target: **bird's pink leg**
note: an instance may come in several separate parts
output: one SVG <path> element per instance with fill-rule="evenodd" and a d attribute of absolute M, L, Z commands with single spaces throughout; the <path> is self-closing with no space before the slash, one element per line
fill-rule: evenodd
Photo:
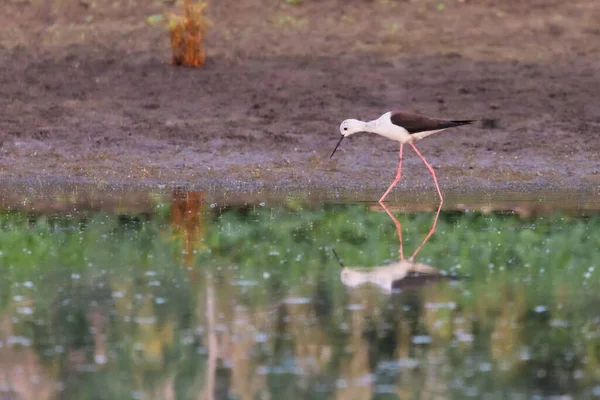
<path fill-rule="evenodd" d="M 443 201 L 439 203 L 439 206 L 437 212 L 435 216 L 433 224 L 429 232 L 422 242 L 417 248 L 408 260 L 412 261 L 416 255 L 421 249 L 426 242 L 427 242 L 434 232 L 435 231 L 439 215 L 442 207 Z"/>
<path fill-rule="evenodd" d="M 397 234 L 399 239 L 399 247 L 400 261 L 404 261 L 403 249 L 402 232 L 402 228 L 400 223 L 391 213 L 384 203 L 380 203 L 381 206 L 388 215 L 393 221 L 396 226 L 397 230 Z"/>
<path fill-rule="evenodd" d="M 428 163 L 412 142 L 410 144 L 414 150 L 417 154 L 422 160 L 431 173 L 437 189 L 440 199 L 441 203 L 440 204 L 440 208 L 443 201 L 443 197 L 437 181 L 437 179 L 434 171 L 430 164 Z"/>
<path fill-rule="evenodd" d="M 402 165 L 403 155 L 403 147 L 404 143 L 400 143 L 399 160 L 398 168 L 396 178 L 384 194 L 379 200 L 380 203 L 384 202 L 383 201 L 396 184 L 398 183 L 401 178 Z"/>

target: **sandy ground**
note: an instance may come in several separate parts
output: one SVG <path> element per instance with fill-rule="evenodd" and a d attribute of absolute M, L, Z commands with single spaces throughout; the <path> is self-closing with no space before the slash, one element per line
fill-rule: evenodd
<path fill-rule="evenodd" d="M 338 139 L 340 122 L 348 117 L 372 119 L 393 108 L 445 118 L 480 120 L 476 125 L 452 129 L 418 142 L 418 146 L 437 171 L 441 187 L 449 191 L 563 189 L 575 188 L 598 193 L 600 182 L 600 3 L 596 0 L 568 1 L 427 1 L 307 0 L 296 6 L 282 1 L 226 1 L 210 3 L 209 14 L 212 24 L 206 43 L 208 61 L 202 69 L 192 69 L 170 66 L 170 49 L 164 20 L 156 23 L 156 16 L 180 11 L 181 3 L 134 0 L 9 0 L 0 19 L 0 168 L 3 182 L 82 182 L 102 184 L 177 184 L 234 189 L 274 188 L 384 191 L 395 175 L 398 145 L 375 135 L 356 135 L 346 140 L 331 161 L 328 157 Z M 419 159 L 410 150 L 406 153 L 404 178 L 394 196 L 405 190 L 435 190 L 430 177 Z"/>

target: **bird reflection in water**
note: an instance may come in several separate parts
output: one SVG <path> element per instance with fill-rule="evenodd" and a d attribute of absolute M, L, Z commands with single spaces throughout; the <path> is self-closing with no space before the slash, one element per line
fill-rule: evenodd
<path fill-rule="evenodd" d="M 398 290 L 420 287 L 433 282 L 453 280 L 458 277 L 446 274 L 438 269 L 423 263 L 414 262 L 414 258 L 435 231 L 442 205 L 440 204 L 435 215 L 433 223 L 428 233 L 423 240 L 408 259 L 404 258 L 402 235 L 402 227 L 400 223 L 393 215 L 384 203 L 380 202 L 379 204 L 392 220 L 396 226 L 399 243 L 399 250 L 400 260 L 394 263 L 382 266 L 372 267 L 351 267 L 345 266 L 333 248 L 332 250 L 342 268 L 341 273 L 341 279 L 344 285 L 351 287 L 355 287 L 367 284 L 375 285 L 382 291 L 386 293 L 391 293 Z"/>

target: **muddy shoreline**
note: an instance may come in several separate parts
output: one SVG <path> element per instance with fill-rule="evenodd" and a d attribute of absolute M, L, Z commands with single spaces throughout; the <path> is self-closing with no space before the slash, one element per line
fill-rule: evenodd
<path fill-rule="evenodd" d="M 158 212 L 157 205 L 171 202 L 174 198 L 191 195 L 202 200 L 205 205 L 210 207 L 247 206 L 253 207 L 282 205 L 288 207 L 319 207 L 324 203 L 363 203 L 374 209 L 382 208 L 377 201 L 382 192 L 374 190 L 332 190 L 315 188 L 282 190 L 271 187 L 246 187 L 226 188 L 221 180 L 211 185 L 198 185 L 176 183 L 168 184 L 117 184 L 111 183 L 97 184 L 81 181 L 6 181 L 0 189 L 0 205 L 6 210 L 21 210 L 44 214 L 93 211 L 149 213 Z M 579 215 L 600 210 L 600 197 L 596 191 L 559 187 L 551 188 L 543 187 L 529 188 L 521 190 L 499 188 L 480 190 L 465 188 L 444 190 L 445 200 L 443 206 L 444 211 L 479 211 L 483 212 L 500 211 L 514 212 L 524 216 L 556 212 Z M 440 204 L 434 190 L 410 188 L 390 195 L 386 201 L 387 206 L 395 212 L 435 212 Z"/>

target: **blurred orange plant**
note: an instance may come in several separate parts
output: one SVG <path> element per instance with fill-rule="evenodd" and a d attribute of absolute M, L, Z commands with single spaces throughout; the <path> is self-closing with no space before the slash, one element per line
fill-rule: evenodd
<path fill-rule="evenodd" d="M 168 27 L 172 49 L 172 63 L 175 65 L 181 65 L 191 67 L 197 67 L 203 65 L 205 60 L 205 53 L 203 43 L 208 23 L 204 13 L 207 3 L 202 1 L 192 4 L 192 0 L 185 0 L 183 17 L 172 14 L 169 19 L 169 23 Z"/>

